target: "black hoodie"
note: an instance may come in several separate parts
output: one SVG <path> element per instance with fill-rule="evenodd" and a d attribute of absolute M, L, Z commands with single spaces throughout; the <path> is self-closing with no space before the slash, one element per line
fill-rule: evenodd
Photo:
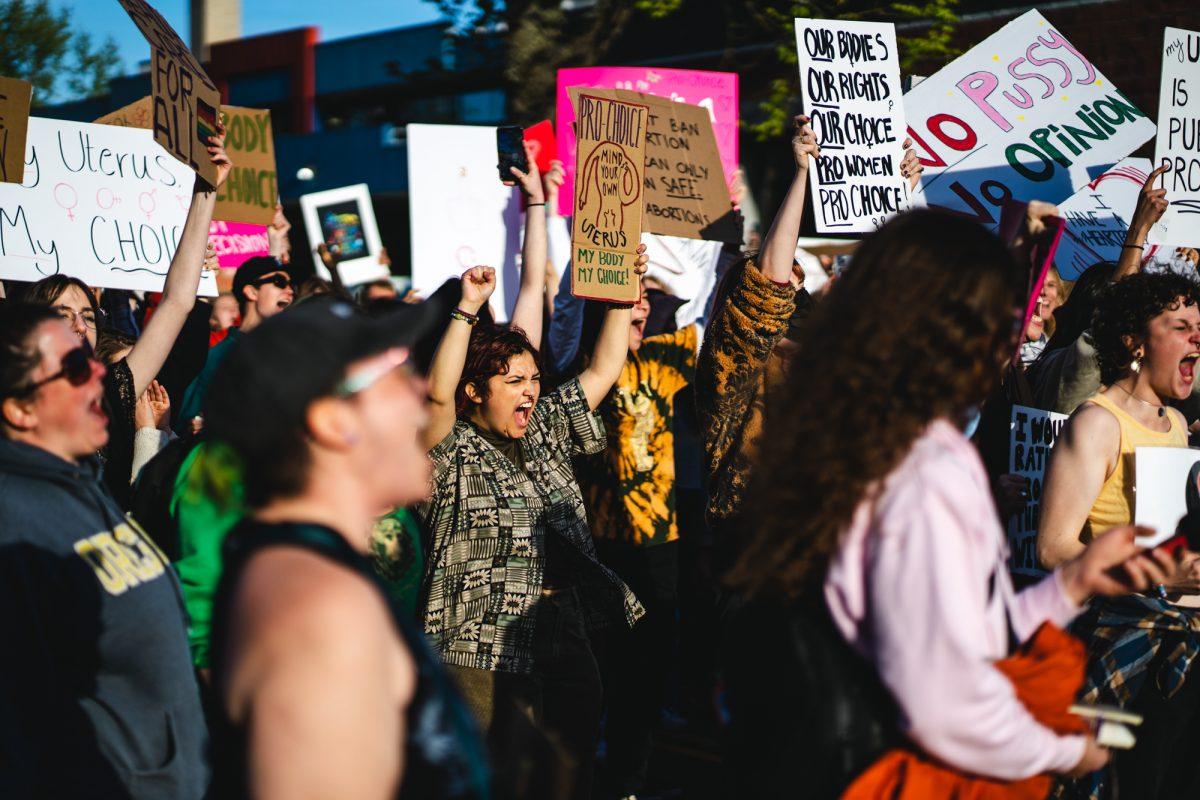
<path fill-rule="evenodd" d="M 207 735 L 187 643 L 185 613 L 177 581 L 168 563 L 132 520 L 124 517 L 102 483 L 94 458 L 75 465 L 34 446 L 0 438 L 0 798 L 202 798 L 209 779 L 204 757 Z"/>

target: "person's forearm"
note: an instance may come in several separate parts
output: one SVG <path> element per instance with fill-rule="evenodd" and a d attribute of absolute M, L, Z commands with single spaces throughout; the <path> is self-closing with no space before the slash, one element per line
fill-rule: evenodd
<path fill-rule="evenodd" d="M 534 205 L 526 209 L 525 232 L 522 253 L 521 282 L 511 321 L 513 325 L 522 329 L 533 346 L 538 349 L 541 343 L 543 323 L 543 308 L 545 301 L 545 289 L 547 254 L 547 225 L 544 205 Z"/>
<path fill-rule="evenodd" d="M 1119 257 L 1112 279 L 1115 282 L 1134 274 L 1140 271 L 1145 252 L 1145 242 L 1149 231 L 1141 231 L 1131 228 L 1128 232 Z"/>
<path fill-rule="evenodd" d="M 430 450 L 450 433 L 456 418 L 456 392 L 464 367 L 469 345 L 472 326 L 463 320 L 452 318 L 435 353 L 429 372 L 428 383 L 429 407 L 429 421 L 422 435 L 425 448 Z M 475 314 L 479 311 L 480 305 L 460 300 L 457 308 L 469 314 Z"/>
<path fill-rule="evenodd" d="M 790 282 L 797 243 L 799 237 L 807 185 L 807 169 L 798 168 L 786 196 L 763 241 L 760 263 L 760 269 L 767 278 L 777 283 Z"/>
<path fill-rule="evenodd" d="M 617 380 L 628 353 L 631 306 L 612 306 L 607 312 L 589 366 L 580 376 L 580 381 L 588 401 L 589 407 L 594 410 L 609 392 Z"/>
<path fill-rule="evenodd" d="M 196 301 L 197 292 L 205 257 L 210 225 L 215 204 L 215 190 L 201 189 L 198 180 L 178 247 L 170 265 L 164 284 L 162 301 L 127 358 L 134 381 L 134 395 L 139 396 L 156 376 L 174 345 L 175 341 Z"/>

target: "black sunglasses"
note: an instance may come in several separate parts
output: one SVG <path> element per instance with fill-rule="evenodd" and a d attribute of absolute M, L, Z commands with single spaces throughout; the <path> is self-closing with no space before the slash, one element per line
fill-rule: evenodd
<path fill-rule="evenodd" d="M 65 378 L 73 386 L 82 386 L 89 381 L 93 373 L 92 363 L 95 359 L 91 346 L 86 343 L 69 351 L 62 357 L 60 371 L 46 378 L 31 384 L 27 391 L 31 393 L 44 386 L 54 381 Z"/>
<path fill-rule="evenodd" d="M 280 289 L 289 288 L 292 284 L 290 277 L 282 274 L 277 274 L 254 281 L 252 285 L 259 288 L 265 284 L 271 284 Z"/>

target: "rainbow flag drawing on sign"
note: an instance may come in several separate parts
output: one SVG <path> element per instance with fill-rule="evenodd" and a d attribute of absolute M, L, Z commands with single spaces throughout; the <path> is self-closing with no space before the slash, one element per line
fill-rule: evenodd
<path fill-rule="evenodd" d="M 218 114 L 217 109 L 200 99 L 197 99 L 197 132 L 199 139 L 203 142 L 207 143 L 209 137 L 217 136 L 218 130 Z"/>

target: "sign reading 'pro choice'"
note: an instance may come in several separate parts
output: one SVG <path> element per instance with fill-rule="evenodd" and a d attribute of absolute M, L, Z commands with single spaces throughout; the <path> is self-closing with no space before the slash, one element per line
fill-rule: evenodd
<path fill-rule="evenodd" d="M 640 289 L 633 268 L 641 233 L 646 137 L 649 109 L 644 105 L 580 94 L 577 99 L 576 130 L 578 143 L 572 241 L 572 292 L 578 297 L 632 303 L 638 299 Z"/>

